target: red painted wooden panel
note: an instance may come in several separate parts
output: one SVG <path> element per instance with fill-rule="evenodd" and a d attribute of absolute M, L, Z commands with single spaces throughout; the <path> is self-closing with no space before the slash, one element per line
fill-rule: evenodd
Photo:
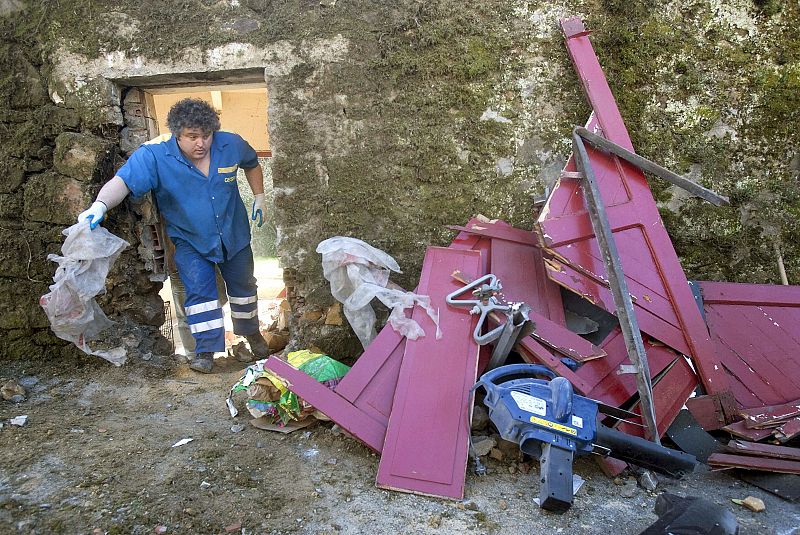
<path fill-rule="evenodd" d="M 729 432 L 733 435 L 753 441 L 758 441 L 772 435 L 774 429 L 748 429 L 742 420 L 722 427 L 722 430 Z"/>
<path fill-rule="evenodd" d="M 718 453 L 713 453 L 708 460 L 708 464 L 714 468 L 725 467 L 733 467 L 782 473 L 796 474 L 800 474 L 800 462 L 780 459 L 773 459 L 743 455 L 737 455 Z"/>
<path fill-rule="evenodd" d="M 290 384 L 289 389 L 318 409 L 331 419 L 375 451 L 381 451 L 383 445 L 386 428 L 384 423 L 376 420 L 346 399 L 317 381 L 305 373 L 293 367 L 285 361 L 273 356 L 269 358 L 266 367 L 284 379 Z"/>
<path fill-rule="evenodd" d="M 727 374 L 720 365 L 707 331 L 644 176 L 640 170 L 617 158 L 589 149 L 590 158 L 613 231 L 625 247 L 619 247 L 628 284 L 634 294 L 638 293 L 635 307 L 640 326 L 644 332 L 691 356 L 709 393 L 722 393 L 729 389 Z M 596 256 L 596 244 L 578 180 L 562 176 L 537 222 L 544 244 L 559 258 L 578 270 L 591 273 L 601 280 L 607 280 L 601 259 Z M 594 110 L 594 118 L 587 127 L 626 148 L 633 149 L 625 126 L 583 25 L 579 18 L 561 21 L 569 53 L 587 96 Z M 684 344 L 674 343 L 674 332 L 676 327 L 682 334 Z M 574 160 L 567 163 L 567 171 L 575 171 Z M 650 311 L 651 318 L 644 318 L 642 310 Z M 570 280 L 559 282 L 570 288 Z M 665 301 L 669 303 L 668 312 L 663 307 Z"/>
<path fill-rule="evenodd" d="M 462 250 L 473 250 L 480 251 L 481 255 L 481 262 L 480 277 L 489 273 L 491 253 L 491 239 L 464 231 L 460 231 L 449 247 Z M 478 366 L 478 376 L 482 375 L 486 369 L 491 358 L 492 352 L 492 348 L 489 344 L 480 347 Z M 472 218 L 467 226 L 480 223 L 477 218 Z"/>
<path fill-rule="evenodd" d="M 539 244 L 536 235 L 532 232 L 512 227 L 504 222 L 496 222 L 490 223 L 480 222 L 476 223 L 470 222 L 467 226 L 463 227 L 455 226 L 449 226 L 448 228 L 478 235 L 489 238 L 497 238 L 535 246 Z"/>
<path fill-rule="evenodd" d="M 569 380 L 572 384 L 576 391 L 584 395 L 591 389 L 590 385 L 583 380 L 579 375 L 561 362 L 561 356 L 543 345 L 531 337 L 527 337 L 519 342 L 518 349 L 522 357 L 525 362 L 535 364 L 541 364 L 561 376 Z"/>
<path fill-rule="evenodd" d="M 561 354 L 578 362 L 586 362 L 607 356 L 606 351 L 570 331 L 565 327 L 554 322 L 532 311 L 528 318 L 537 325 L 531 336 Z"/>
<path fill-rule="evenodd" d="M 719 303 L 766 305 L 800 307 L 800 286 L 793 285 L 748 284 L 724 282 L 702 281 L 702 293 L 704 302 L 720 304 Z"/>
<path fill-rule="evenodd" d="M 738 405 L 745 408 L 755 408 L 792 402 L 800 398 L 800 302 L 800 286 L 779 286 L 710 282 L 702 281 L 700 285 L 707 322 L 717 353 L 725 370 L 731 375 L 731 386 Z"/>
<path fill-rule="evenodd" d="M 598 275 L 589 275 L 563 262 L 556 260 L 547 261 L 548 277 L 558 284 L 574 292 L 598 306 L 616 315 L 616 309 L 611 292 L 604 278 Z M 642 299 L 642 293 L 638 293 L 640 286 L 629 280 L 629 291 L 633 292 L 632 297 L 638 322 L 641 330 L 682 353 L 689 353 L 689 348 L 686 343 L 682 331 L 677 327 L 664 320 L 647 308 L 638 306 Z"/>
<path fill-rule="evenodd" d="M 274 357 L 269 359 L 267 367 L 291 383 L 289 389 L 307 401 L 321 412 L 375 451 L 381 452 L 406 340 L 387 323 L 332 392 L 327 387 L 320 391 L 316 381 L 308 381 L 308 376 L 285 362 Z"/>
<path fill-rule="evenodd" d="M 577 370 L 578 375 L 595 385 L 587 396 L 614 406 L 621 406 L 638 393 L 635 374 L 617 374 L 620 364 L 631 365 L 621 330 L 618 328 L 604 341 L 603 348 L 610 356 L 598 360 L 587 362 Z M 674 362 L 678 355 L 669 348 L 661 345 L 654 345 L 646 340 L 644 345 L 647 355 L 652 378 L 654 378 Z M 656 409 L 657 420 L 660 415 Z"/>
<path fill-rule="evenodd" d="M 755 428 L 764 427 L 775 421 L 781 421 L 796 416 L 800 416 L 800 398 L 790 403 L 774 406 L 745 409 L 738 412 L 744 419 L 745 425 L 749 428 Z"/>
<path fill-rule="evenodd" d="M 470 427 L 471 401 L 470 389 L 476 380 L 478 347 L 471 335 L 477 320 L 467 309 L 447 306 L 445 296 L 461 286 L 450 275 L 457 269 L 470 279 L 476 278 L 480 270 L 480 252 L 430 247 L 427 251 L 420 282 L 420 291 L 430 296 L 433 307 L 439 311 L 443 337 L 438 341 L 433 335 L 407 341 L 399 376 L 376 483 L 379 487 L 449 498 L 459 499 L 463 497 Z M 412 316 L 428 332 L 434 332 L 435 327 L 425 313 L 415 310 Z"/>
<path fill-rule="evenodd" d="M 406 339 L 397 333 L 388 323 L 359 358 L 335 389 L 337 393 L 380 423 L 385 427 L 388 422 L 403 353 L 405 349 Z M 337 422 L 341 426 L 347 430 L 347 425 Z M 432 332 L 425 335 L 431 336 Z"/>
<path fill-rule="evenodd" d="M 653 388 L 653 398 L 659 435 L 663 436 L 668 428 L 675 419 L 686 401 L 698 385 L 698 380 L 692 369 L 683 357 L 679 356 L 664 374 L 655 381 Z M 628 424 L 621 424 L 618 429 L 629 434 L 644 437 L 643 428 Z M 632 410 L 638 413 L 639 407 L 638 402 Z"/>
<path fill-rule="evenodd" d="M 491 243 L 492 257 L 490 272 L 499 278 L 503 286 L 502 293 L 503 299 L 508 302 L 524 302 L 540 315 L 550 318 L 550 305 L 548 298 L 547 286 L 554 284 L 547 279 L 540 250 L 533 246 L 500 239 L 492 239 Z"/>
<path fill-rule="evenodd" d="M 387 324 L 380 332 L 334 390 L 318 388 L 318 383 L 284 361 L 273 357 L 268 360 L 267 367 L 291 383 L 289 389 L 307 401 L 321 412 L 375 451 L 381 451 L 406 340 Z"/>
<path fill-rule="evenodd" d="M 777 428 L 774 435 L 782 442 L 786 442 L 800 435 L 800 418 L 792 418 Z"/>
<path fill-rule="evenodd" d="M 501 239 L 491 239 L 492 273 L 498 277 L 503 287 L 502 294 L 503 299 L 508 302 L 524 302 L 531 307 L 530 319 L 537 325 L 532 336 L 542 343 L 564 355 L 580 362 L 605 356 L 605 352 L 569 330 L 564 326 L 564 316 L 563 303 L 557 286 L 546 277 L 544 263 L 539 248 Z M 556 317 L 552 322 L 551 315 Z"/>
<path fill-rule="evenodd" d="M 449 247 L 462 250 L 476 250 L 481 252 L 481 261 L 480 276 L 489 273 L 491 258 L 491 238 L 479 235 L 466 230 L 461 230 L 455 237 Z M 450 228 L 466 229 L 478 225 L 487 225 L 477 218 L 473 218 L 463 227 L 452 227 Z M 510 227 L 507 223 L 499 221 L 492 226 L 499 227 Z"/>
<path fill-rule="evenodd" d="M 789 460 L 793 460 L 800 461 L 800 448 L 796 448 L 766 444 L 762 444 L 733 440 L 728 443 L 728 447 L 733 449 L 738 453 L 746 455 L 750 455 L 766 457 L 781 458 Z"/>
<path fill-rule="evenodd" d="M 706 307 L 706 318 L 710 327 L 715 329 L 722 324 L 724 332 L 714 332 L 715 342 L 721 356 L 727 355 L 722 364 L 740 382 L 762 400 L 764 405 L 775 405 L 796 398 L 800 393 L 800 386 L 795 384 L 791 377 L 791 364 L 793 355 L 785 356 L 786 364 L 784 372 L 770 361 L 781 355 L 767 356 L 770 352 L 776 351 L 775 345 L 768 339 L 758 334 L 746 317 L 727 307 Z"/>

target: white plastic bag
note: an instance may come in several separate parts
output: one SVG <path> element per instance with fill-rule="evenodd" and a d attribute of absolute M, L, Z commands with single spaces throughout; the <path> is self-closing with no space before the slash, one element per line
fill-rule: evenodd
<path fill-rule="evenodd" d="M 375 327 L 376 317 L 370 303 L 375 296 L 392 310 L 388 321 L 397 332 L 413 340 L 425 335 L 423 330 L 416 321 L 406 317 L 405 310 L 417 304 L 424 308 L 437 327 L 436 338 L 441 338 L 441 332 L 439 328 L 438 313 L 432 309 L 429 297 L 386 287 L 391 272 L 401 272 L 398 264 L 391 256 L 358 239 L 338 236 L 320 242 L 316 251 L 322 255 L 323 274 L 330 283 L 332 296 L 343 304 L 344 314 L 365 349 L 376 335 Z"/>
<path fill-rule="evenodd" d="M 92 351 L 86 343 L 112 324 L 94 300 L 95 296 L 105 291 L 106 276 L 123 249 L 129 245 L 126 241 L 112 234 L 106 229 L 99 226 L 91 230 L 87 221 L 69 227 L 62 232 L 66 238 L 61 250 L 64 256 L 50 254 L 47 258 L 60 264 L 54 276 L 54 284 L 50 286 L 50 292 L 40 298 L 40 303 L 48 317 L 53 331 L 59 338 L 72 342 L 85 353 L 100 356 L 118 366 L 124 363 L 126 356 L 124 348 Z"/>

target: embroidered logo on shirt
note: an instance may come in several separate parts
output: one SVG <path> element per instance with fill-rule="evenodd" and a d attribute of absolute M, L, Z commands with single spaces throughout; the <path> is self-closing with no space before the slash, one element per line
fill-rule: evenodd
<path fill-rule="evenodd" d="M 226 177 L 224 180 L 225 183 L 228 183 L 236 181 L 236 175 L 231 175 L 233 176 Z"/>
<path fill-rule="evenodd" d="M 238 169 L 238 164 L 235 164 L 235 165 L 227 167 L 222 167 L 218 168 L 218 173 L 223 173 L 236 172 Z"/>

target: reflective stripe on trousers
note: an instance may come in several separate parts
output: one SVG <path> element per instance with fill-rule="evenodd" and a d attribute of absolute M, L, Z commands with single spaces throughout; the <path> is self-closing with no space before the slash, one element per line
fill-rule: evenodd
<path fill-rule="evenodd" d="M 216 285 L 214 263 L 205 258 L 186 242 L 175 238 L 175 261 L 186 292 L 185 309 L 190 330 L 196 342 L 195 353 L 210 352 L 225 351 L 224 322 Z M 231 306 L 234 334 L 247 335 L 258 332 L 257 297 L 257 287 L 253 272 L 253 256 L 249 246 L 224 262 L 217 264 L 225 282 Z"/>

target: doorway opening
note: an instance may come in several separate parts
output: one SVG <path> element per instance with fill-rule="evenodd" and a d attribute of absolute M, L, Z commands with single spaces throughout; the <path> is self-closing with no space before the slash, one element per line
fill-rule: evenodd
<path fill-rule="evenodd" d="M 138 105 L 144 121 L 140 122 L 144 129 L 135 140 L 140 142 L 170 133 L 165 119 L 173 104 L 185 98 L 196 98 L 208 102 L 219 113 L 221 129 L 239 134 L 256 150 L 264 174 L 265 206 L 264 222 L 261 228 L 251 221 L 251 244 L 255 259 L 255 275 L 258 286 L 258 309 L 261 331 L 265 334 L 285 329 L 285 325 L 278 325 L 282 298 L 285 294 L 282 270 L 279 266 L 276 249 L 277 233 L 274 217 L 274 207 L 268 127 L 268 93 L 264 83 L 241 84 L 147 87 L 141 89 Z M 172 247 L 162 226 L 152 233 L 161 235 L 153 241 L 162 248 L 163 261 L 164 285 L 160 293 L 161 299 L 170 304 L 165 326 L 171 326 L 172 336 L 175 352 L 186 355 L 190 354 L 193 342 L 182 308 L 184 293 L 174 265 L 171 261 Z M 224 283 L 218 273 L 218 288 L 221 302 L 225 302 L 223 309 L 225 328 L 226 350 L 244 360 L 247 353 L 242 354 L 238 339 L 233 333 L 230 306 L 226 299 Z M 253 202 L 253 195 L 241 168 L 236 176 L 240 194 L 248 212 Z M 125 116 L 129 117 L 133 110 L 125 109 Z M 269 342 L 275 337 L 265 336 Z"/>

